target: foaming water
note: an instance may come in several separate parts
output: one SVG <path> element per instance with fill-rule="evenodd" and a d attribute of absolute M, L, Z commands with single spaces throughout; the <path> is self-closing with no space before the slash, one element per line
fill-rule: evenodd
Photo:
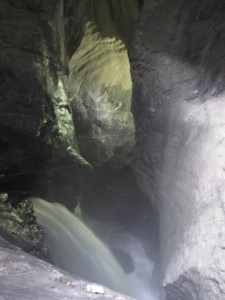
<path fill-rule="evenodd" d="M 90 220 L 88 223 L 91 228 L 97 233 L 110 248 L 122 250 L 125 253 L 129 254 L 132 258 L 133 270 L 126 274 L 129 281 L 135 288 L 135 294 L 137 299 L 142 300 L 157 300 L 158 296 L 155 289 L 153 294 L 150 284 L 151 278 L 152 280 L 155 265 L 153 261 L 149 258 L 144 249 L 142 242 L 124 228 L 116 223 L 106 223 L 98 222 L 95 220 Z"/>
<path fill-rule="evenodd" d="M 133 262 L 134 268 L 133 272 L 127 274 L 127 277 L 130 283 L 131 281 L 135 286 L 136 291 L 138 291 L 138 299 L 143 300 L 156 300 L 151 291 L 150 284 L 150 280 L 152 277 L 154 268 L 154 264 L 147 256 L 144 250 L 142 243 L 131 235 L 127 233 L 122 230 L 118 232 L 115 231 L 111 236 L 109 243 L 114 245 L 118 249 L 125 251 L 131 255 Z"/>
<path fill-rule="evenodd" d="M 62 205 L 57 203 L 50 203 L 40 199 L 32 199 L 38 222 L 43 230 L 49 251 L 56 265 L 72 273 L 80 276 L 90 281 L 100 283 L 113 289 L 123 293 L 130 294 L 131 290 L 126 275 L 110 251 L 93 233 L 88 227 Z"/>
<path fill-rule="evenodd" d="M 139 257 L 139 250 L 137 246 L 133 246 L 133 242 L 131 237 L 121 237 L 127 246 L 127 251 L 134 255 L 134 263 L 138 262 L 135 266 L 136 271 L 131 274 L 126 274 L 123 270 L 110 250 L 82 221 L 69 211 L 63 205 L 56 203 L 50 203 L 38 198 L 32 199 L 37 219 L 44 232 L 46 242 L 51 256 L 57 266 L 90 281 L 98 283 L 117 291 L 134 297 L 143 300 L 155 300 L 147 287 L 143 284 L 142 279 L 150 276 L 152 266 L 152 262 L 147 264 L 145 256 Z M 119 246 L 118 241 L 112 243 Z"/>

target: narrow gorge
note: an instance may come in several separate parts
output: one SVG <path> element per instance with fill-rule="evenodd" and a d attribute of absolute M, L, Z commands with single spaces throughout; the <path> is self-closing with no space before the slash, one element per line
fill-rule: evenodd
<path fill-rule="evenodd" d="M 1 0 L 0 7 L 0 233 L 0 299 L 109 299 L 168 300 L 225 300 L 225 211 L 224 207 L 225 177 L 225 101 L 225 22 L 225 4 L 221 0 Z"/>

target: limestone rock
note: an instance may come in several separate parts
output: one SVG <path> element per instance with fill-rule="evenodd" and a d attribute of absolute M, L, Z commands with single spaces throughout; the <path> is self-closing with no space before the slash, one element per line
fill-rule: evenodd
<path fill-rule="evenodd" d="M 44 2 L 44 1 L 21 1 L 1 0 L 0 21 L 1 32 L 0 41 L 1 56 L 0 69 L 1 78 L 0 95 L 0 190 L 5 192 L 23 195 L 35 195 L 39 193 L 46 197 L 48 190 L 52 189 L 52 199 L 62 196 L 51 187 L 51 181 L 59 183 L 65 183 L 64 197 L 72 201 L 72 194 L 80 192 L 83 177 L 87 183 L 91 172 L 91 166 L 80 156 L 75 137 L 75 132 L 70 105 L 68 100 L 65 75 L 69 53 L 78 46 L 83 30 L 83 25 L 85 14 L 76 18 L 76 13 L 81 13 L 86 5 L 87 1 L 65 1 L 61 0 Z M 73 42 L 70 40 L 73 35 Z"/>
<path fill-rule="evenodd" d="M 224 62 L 225 32 L 224 22 L 225 8 L 223 1 L 207 1 L 166 0 L 162 1 L 145 1 L 141 18 L 129 51 L 133 83 L 133 110 L 137 130 L 134 166 L 141 187 L 158 209 L 160 214 L 161 274 L 166 293 L 165 299 L 170 300 L 186 299 L 210 300 L 224 300 L 225 288 L 224 282 L 225 260 L 224 252 L 225 228 L 224 196 L 225 192 L 224 153 L 224 141 L 225 87 L 224 82 L 225 66 Z"/>
<path fill-rule="evenodd" d="M 118 300 L 132 300 L 132 298 L 117 293 L 105 287 L 100 287 L 96 291 L 96 285 L 85 281 L 79 278 L 76 278 L 70 274 L 60 270 L 48 263 L 38 259 L 22 251 L 21 249 L 10 244 L 0 237 L 0 263 L 1 267 L 0 278 L 0 290 L 1 288 L 0 300 L 13 299 L 36 299 L 40 300 L 61 299 L 90 299 L 101 300 L 105 299 Z M 94 288 L 94 292 L 90 291 L 90 286 Z"/>
<path fill-rule="evenodd" d="M 139 195 L 134 188 L 130 193 L 126 191 L 129 185 L 133 183 L 130 164 L 135 142 L 135 127 L 131 111 L 132 85 L 130 74 L 130 66 L 127 51 L 127 45 L 139 13 L 138 0 L 119 1 L 115 0 L 94 0 L 89 3 L 89 14 L 84 36 L 79 47 L 72 56 L 69 65 L 69 72 L 68 87 L 79 148 L 82 156 L 93 165 L 96 174 L 93 186 L 82 193 L 81 206 L 83 211 L 99 218 L 116 218 L 124 221 L 132 217 L 135 213 Z M 124 178 L 129 172 L 130 183 L 125 183 Z"/>
<path fill-rule="evenodd" d="M 125 0 L 121 1 L 113 0 L 93 0 L 92 8 L 91 11 L 90 16 L 97 26 L 102 35 L 102 36 L 111 38 L 116 37 L 123 41 L 124 44 L 128 44 L 131 36 L 136 24 L 136 21 L 139 15 L 140 5 L 138 0 Z"/>
<path fill-rule="evenodd" d="M 107 165 L 116 168 L 126 165 L 130 162 L 132 152 L 134 144 L 134 126 L 133 117 L 130 110 L 132 93 L 132 84 L 130 76 L 130 67 L 125 43 L 120 38 L 117 27 L 119 18 L 113 20 L 109 13 L 109 5 L 108 1 L 94 1 L 93 15 L 89 22 L 87 22 L 84 36 L 79 47 L 72 57 L 69 66 L 70 70 L 69 83 L 69 93 L 71 101 L 79 147 L 82 155 L 97 168 Z M 130 19 L 130 23 L 134 24 L 135 18 L 138 12 L 136 1 L 129 1 L 127 15 Z M 115 14 L 123 13 L 125 11 L 117 7 L 118 1 L 112 1 L 115 5 Z M 125 31 L 122 38 L 127 37 L 131 25 Z"/>
<path fill-rule="evenodd" d="M 5 237 L 4 238 L 21 247 L 23 250 L 36 256 L 43 257 L 47 258 L 47 249 L 44 243 L 43 236 L 41 231 L 36 222 L 36 218 L 34 212 L 31 202 L 27 200 L 24 200 L 16 205 L 9 199 L 7 194 L 2 193 L 0 196 L 0 217 L 1 221 L 0 226 L 0 235 Z"/>

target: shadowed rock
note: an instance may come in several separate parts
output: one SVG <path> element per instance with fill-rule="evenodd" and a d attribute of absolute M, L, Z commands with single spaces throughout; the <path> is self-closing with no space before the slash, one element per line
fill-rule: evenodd
<path fill-rule="evenodd" d="M 223 1 L 187 1 L 145 1 L 141 18 L 129 51 L 133 83 L 133 110 L 137 132 L 134 165 L 140 185 L 143 190 L 158 209 L 160 216 L 161 271 L 163 284 L 166 289 L 166 299 L 196 299 L 200 300 L 211 299 L 224 299 L 225 289 L 224 281 L 225 261 L 223 252 L 225 235 L 224 202 L 225 185 L 224 160 L 224 139 L 225 87 L 224 82 L 225 66 L 224 62 L 225 30 L 224 24 L 225 8 Z"/>
<path fill-rule="evenodd" d="M 79 193 L 82 185 L 81 177 L 88 181 L 91 173 L 91 167 L 79 154 L 75 136 L 75 131 L 70 106 L 67 95 L 65 71 L 66 71 L 69 53 L 78 46 L 83 30 L 83 23 L 86 16 L 76 18 L 76 13 L 82 13 L 87 1 L 66 1 L 59 0 L 46 3 L 42 1 L 18 1 L 2 0 L 1 4 L 0 19 L 1 33 L 0 44 L 1 56 L 0 69 L 1 73 L 0 98 L 0 190 L 18 195 L 28 195 L 41 194 L 46 195 L 50 191 L 50 198 L 57 198 L 58 194 L 51 186 L 52 180 L 62 183 L 62 187 L 67 176 L 67 185 L 73 186 L 73 194 Z M 65 188 L 65 196 L 72 202 L 72 190 L 69 194 Z M 66 32 L 66 40 L 63 39 Z M 70 40 L 73 34 L 73 41 Z"/>

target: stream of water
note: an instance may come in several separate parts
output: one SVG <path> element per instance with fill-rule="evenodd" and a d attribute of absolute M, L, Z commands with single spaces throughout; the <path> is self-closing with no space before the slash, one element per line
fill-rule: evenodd
<path fill-rule="evenodd" d="M 132 272 L 126 274 L 111 251 L 81 220 L 59 203 L 51 203 L 38 198 L 32 199 L 38 222 L 43 230 L 48 248 L 55 264 L 59 267 L 83 278 L 89 281 L 98 283 L 117 291 L 134 297 L 141 300 L 155 300 L 151 293 L 149 283 L 153 268 L 153 263 L 145 254 L 140 242 L 135 239 L 121 230 L 117 230 L 111 235 L 106 234 L 106 239 L 108 239 L 108 244 L 113 243 L 113 247 L 121 251 L 125 251 L 132 258 L 133 266 Z M 104 224 L 100 224 L 100 227 L 104 228 Z"/>

